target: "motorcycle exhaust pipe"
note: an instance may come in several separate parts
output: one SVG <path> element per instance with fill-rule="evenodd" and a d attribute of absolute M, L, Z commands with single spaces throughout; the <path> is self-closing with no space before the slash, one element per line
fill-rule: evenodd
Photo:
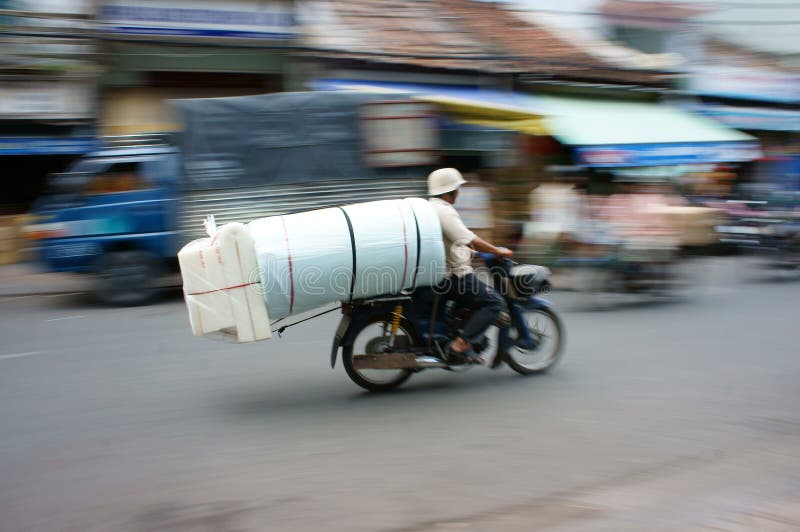
<path fill-rule="evenodd" d="M 353 365 L 355 369 L 412 369 L 435 368 L 445 368 L 449 366 L 440 359 L 432 356 L 419 356 L 412 352 L 401 353 L 365 354 L 353 355 Z"/>

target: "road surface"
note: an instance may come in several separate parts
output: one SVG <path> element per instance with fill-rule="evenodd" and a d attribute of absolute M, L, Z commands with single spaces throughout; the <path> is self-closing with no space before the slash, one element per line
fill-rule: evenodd
<path fill-rule="evenodd" d="M 800 526 L 800 331 L 797 321 L 800 283 L 741 283 L 734 259 L 699 261 L 694 269 L 700 285 L 683 300 L 667 304 L 622 306 L 606 312 L 577 311 L 567 295 L 556 294 L 569 334 L 563 363 L 547 376 L 523 378 L 506 368 L 496 371 L 476 367 L 465 375 L 433 371 L 415 376 L 397 393 L 370 396 L 348 380 L 341 366 L 328 368 L 328 347 L 338 316 L 330 315 L 289 330 L 284 338 L 243 346 L 191 337 L 181 299 L 175 296 L 153 307 L 118 309 L 99 308 L 78 295 L 0 298 L 0 532 L 245 531 L 609 530 L 798 530 Z"/>

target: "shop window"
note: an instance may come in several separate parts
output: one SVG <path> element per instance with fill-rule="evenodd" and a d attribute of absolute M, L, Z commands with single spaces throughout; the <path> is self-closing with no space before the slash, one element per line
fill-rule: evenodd
<path fill-rule="evenodd" d="M 159 71 L 145 73 L 145 78 L 149 87 L 164 88 L 178 88 L 202 90 L 225 89 L 255 89 L 249 92 L 259 93 L 274 92 L 282 90 L 282 77 L 274 74 L 256 73 L 218 72 L 205 72 Z"/>

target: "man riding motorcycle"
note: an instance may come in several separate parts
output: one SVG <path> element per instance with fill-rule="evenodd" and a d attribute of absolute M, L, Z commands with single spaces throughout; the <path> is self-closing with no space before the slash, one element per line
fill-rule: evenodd
<path fill-rule="evenodd" d="M 428 178 L 428 190 L 430 201 L 440 220 L 445 248 L 446 256 L 447 278 L 438 289 L 446 298 L 454 300 L 458 306 L 470 309 L 473 312 L 458 332 L 458 336 L 448 345 L 447 356 L 455 361 L 480 364 L 485 361 L 472 350 L 472 344 L 480 340 L 486 331 L 496 320 L 504 307 L 504 299 L 489 286 L 477 278 L 471 265 L 472 250 L 493 254 L 499 257 L 511 257 L 514 253 L 507 248 L 495 246 L 479 237 L 465 226 L 454 206 L 460 188 L 466 181 L 458 170 L 451 168 L 442 168 L 431 173 Z"/>

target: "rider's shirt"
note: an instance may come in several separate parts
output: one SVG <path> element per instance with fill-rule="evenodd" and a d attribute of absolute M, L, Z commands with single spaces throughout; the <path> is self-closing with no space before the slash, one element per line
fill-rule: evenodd
<path fill-rule="evenodd" d="M 445 248 L 447 273 L 461 277 L 474 271 L 471 265 L 472 251 L 468 246 L 477 236 L 465 226 L 459 214 L 451 204 L 439 198 L 431 198 L 430 201 L 440 220 Z"/>

